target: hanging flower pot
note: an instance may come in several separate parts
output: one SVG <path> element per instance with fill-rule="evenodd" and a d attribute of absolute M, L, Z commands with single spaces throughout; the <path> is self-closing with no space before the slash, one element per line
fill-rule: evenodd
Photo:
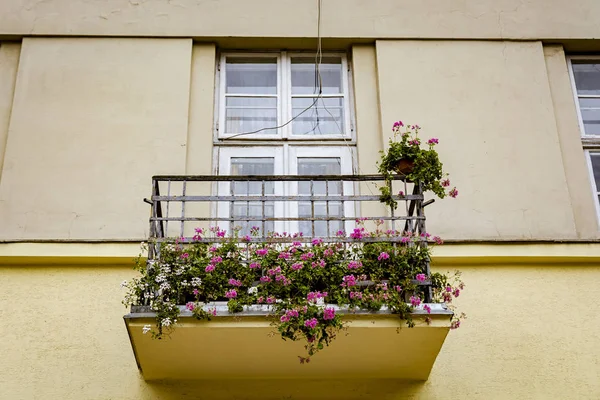
<path fill-rule="evenodd" d="M 395 167 L 395 172 L 398 174 L 403 175 L 407 175 L 413 172 L 415 166 L 415 162 L 413 160 L 409 159 L 400 159 L 397 163 Z"/>

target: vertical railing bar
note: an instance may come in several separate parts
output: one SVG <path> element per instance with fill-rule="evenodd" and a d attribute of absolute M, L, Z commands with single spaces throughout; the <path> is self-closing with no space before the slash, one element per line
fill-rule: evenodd
<path fill-rule="evenodd" d="M 329 206 L 330 204 L 329 200 L 326 200 L 326 215 L 327 219 L 326 224 L 326 236 L 330 236 L 330 219 L 329 221 L 330 214 L 330 210 Z M 326 187 L 326 197 L 329 197 L 329 181 L 327 180 L 325 181 Z"/>
<path fill-rule="evenodd" d="M 264 237 L 265 236 L 266 224 L 266 220 L 265 222 L 266 216 L 266 212 L 265 207 L 266 203 L 265 192 L 265 180 L 262 180 L 261 193 L 262 199 L 261 203 L 262 215 L 263 219 L 261 222 L 261 233 Z"/>
<path fill-rule="evenodd" d="M 315 236 L 315 225 L 314 227 L 315 221 L 315 216 L 314 201 L 312 198 L 314 195 L 314 184 L 313 186 L 314 180 L 312 179 L 308 182 L 310 182 L 311 208 L 311 232 L 313 239 Z"/>
<path fill-rule="evenodd" d="M 170 214 L 169 209 L 170 211 L 170 207 L 171 187 L 171 181 L 172 180 L 168 179 L 167 184 L 167 202 L 166 211 L 165 230 L 165 237 L 167 237 L 169 232 L 168 229 L 168 225 Z"/>
<path fill-rule="evenodd" d="M 229 205 L 229 218 L 232 218 L 232 220 L 227 222 L 231 225 L 227 228 L 231 234 L 233 227 L 234 224 L 235 226 L 235 220 L 233 220 L 234 216 L 234 202 L 235 201 L 232 200 L 228 201 Z M 233 198 L 234 194 L 234 188 L 235 184 L 237 181 L 235 179 L 230 182 L 230 194 Z"/>
<path fill-rule="evenodd" d="M 181 215 L 182 219 L 180 228 L 180 237 L 184 237 L 184 228 L 185 222 L 182 218 L 185 218 L 185 209 L 186 201 L 182 199 L 181 204 Z M 182 183 L 182 194 L 185 198 L 186 192 L 187 182 L 185 179 Z"/>
<path fill-rule="evenodd" d="M 412 234 L 413 229 L 412 220 L 413 219 L 407 218 L 405 223 L 404 230 L 407 233 Z M 404 200 L 405 207 L 406 211 L 406 216 L 408 217 L 412 215 L 410 211 L 409 202 L 408 200 Z M 404 180 L 404 190 L 403 192 L 405 195 L 408 194 L 408 188 L 406 180 Z"/>
<path fill-rule="evenodd" d="M 395 228 L 395 216 L 394 207 L 390 207 L 391 217 L 391 228 L 394 232 Z M 392 183 L 391 181 L 387 183 L 390 195 L 391 193 L 392 195 Z"/>
<path fill-rule="evenodd" d="M 250 190 L 250 182 L 248 179 L 246 182 L 246 195 L 249 196 L 251 195 Z M 250 215 L 250 211 L 249 205 L 250 207 L 250 201 L 246 201 L 246 217 L 249 217 Z M 247 228 L 249 224 L 250 226 L 250 221 L 246 221 L 242 224 L 245 224 Z M 236 227 L 232 227 L 232 231 L 233 233 L 233 229 Z"/>

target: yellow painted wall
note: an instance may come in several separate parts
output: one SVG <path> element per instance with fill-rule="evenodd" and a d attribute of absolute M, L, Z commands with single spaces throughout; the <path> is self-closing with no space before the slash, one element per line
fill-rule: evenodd
<path fill-rule="evenodd" d="M 600 275 L 600 264 L 540 264 L 514 265 L 461 266 L 467 286 L 459 299 L 460 309 L 469 316 L 460 329 L 449 333 L 427 383 L 406 383 L 394 381 L 272 381 L 268 380 L 231 382 L 221 381 L 158 383 L 147 384 L 140 378 L 122 317 L 126 310 L 120 304 L 122 293 L 119 283 L 135 275 L 128 266 L 35 266 L 8 266 L 0 269 L 0 337 L 3 371 L 0 375 L 0 399 L 206 399 L 255 398 L 259 399 L 304 398 L 331 399 L 363 398 L 392 399 L 431 399 L 446 398 L 493 399 L 521 398 L 534 399 L 595 399 L 600 397 L 600 373 L 597 364 L 600 354 L 600 317 L 590 306 Z M 463 254 L 469 253 L 469 248 L 463 248 Z"/>
<path fill-rule="evenodd" d="M 91 3 L 84 0 L 49 0 L 38 2 L 18 0 L 3 0 L 0 4 L 0 35 L 81 35 L 221 37 L 225 36 L 262 37 L 316 37 L 316 0 L 229 0 L 213 1 L 115 0 Z M 475 2 L 460 0 L 380 0 L 376 2 L 366 2 L 362 0 L 323 0 L 323 37 L 362 38 L 503 38 L 518 39 L 557 38 L 597 38 L 597 22 L 595 16 L 600 15 L 600 4 L 595 0 L 480 0 Z"/>
<path fill-rule="evenodd" d="M 141 239 L 147 236 L 149 209 L 141 200 L 150 195 L 152 174 L 184 173 L 185 165 L 192 45 L 191 39 L 65 39 L 28 38 L 23 41 L 0 189 L 0 239 L 34 239 Z"/>
<path fill-rule="evenodd" d="M 455 200 L 438 201 L 427 208 L 428 229 L 447 239 L 519 239 L 577 238 L 577 232 L 565 176 L 543 50 L 541 42 L 437 41 L 382 41 L 376 42 L 380 107 L 384 137 L 390 137 L 392 123 L 397 120 L 421 125 L 423 140 L 436 136 L 440 141 L 437 149 L 453 184 L 458 187 L 459 195 Z"/>

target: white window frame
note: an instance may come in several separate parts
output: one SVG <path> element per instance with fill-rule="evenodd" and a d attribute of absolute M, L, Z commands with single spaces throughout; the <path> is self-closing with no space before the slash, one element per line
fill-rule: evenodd
<path fill-rule="evenodd" d="M 588 168 L 590 183 L 593 192 L 596 211 L 597 221 L 600 225 L 600 201 L 598 197 L 600 188 L 597 187 L 591 161 L 591 153 L 600 153 L 600 135 L 591 135 L 586 133 L 579 102 L 579 97 L 596 98 L 600 96 L 582 96 L 578 95 L 574 74 L 572 61 L 575 60 L 587 61 L 600 63 L 600 55 L 576 55 L 567 57 L 567 62 L 571 83 L 574 100 L 576 107 L 579 126 L 580 134 Z"/>
<path fill-rule="evenodd" d="M 295 52 L 267 52 L 255 53 L 225 52 L 220 55 L 217 71 L 217 95 L 216 108 L 217 124 L 215 128 L 215 142 L 220 139 L 253 140 L 251 139 L 272 140 L 309 141 L 317 140 L 354 140 L 353 117 L 351 104 L 353 99 L 348 59 L 346 53 L 336 52 L 329 52 L 323 53 L 323 57 L 337 57 L 341 58 L 343 99 L 344 125 L 342 134 L 316 135 L 292 135 L 292 122 L 280 128 L 253 134 L 239 135 L 239 133 L 224 133 L 225 125 L 226 73 L 226 63 L 227 57 L 238 58 L 242 57 L 265 58 L 277 58 L 277 122 L 276 126 L 283 125 L 292 119 L 291 67 L 291 58 L 296 57 L 314 57 L 315 53 Z M 340 97 L 340 95 L 322 94 L 321 98 L 334 97 Z M 312 95 L 295 95 L 292 97 L 315 97 Z"/>

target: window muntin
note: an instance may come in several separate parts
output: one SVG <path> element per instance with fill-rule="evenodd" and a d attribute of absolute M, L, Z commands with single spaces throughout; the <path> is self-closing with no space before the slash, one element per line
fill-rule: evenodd
<path fill-rule="evenodd" d="M 589 154 L 590 163 L 590 167 L 592 171 L 593 181 L 593 188 L 597 199 L 600 205 L 600 151 L 590 151 Z"/>
<path fill-rule="evenodd" d="M 349 100 L 348 67 L 345 55 L 341 54 L 324 55 L 321 59 L 318 75 L 314 55 L 288 53 L 283 52 L 279 54 L 223 54 L 221 58 L 219 79 L 220 79 L 218 138 L 258 139 L 286 138 L 294 140 L 347 139 L 351 137 Z"/>

